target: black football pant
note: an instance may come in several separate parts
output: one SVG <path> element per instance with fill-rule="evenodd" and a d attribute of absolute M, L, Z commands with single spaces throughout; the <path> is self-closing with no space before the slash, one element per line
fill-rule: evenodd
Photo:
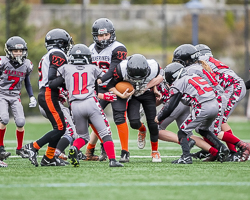
<path fill-rule="evenodd" d="M 139 129 L 141 127 L 140 114 L 139 112 L 140 108 L 140 104 L 142 104 L 145 114 L 147 122 L 148 127 L 149 129 L 151 142 L 157 142 L 158 140 L 158 126 L 156 122 L 154 121 L 156 114 L 156 99 L 155 95 L 153 91 L 146 91 L 146 92 L 139 96 L 132 96 L 128 103 L 127 113 L 131 128 L 135 129 Z"/>

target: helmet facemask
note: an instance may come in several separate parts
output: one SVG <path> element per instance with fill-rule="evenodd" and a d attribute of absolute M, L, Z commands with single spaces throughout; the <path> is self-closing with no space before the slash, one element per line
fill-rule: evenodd
<path fill-rule="evenodd" d="M 22 44 L 16 44 L 13 46 L 8 46 L 6 43 L 5 46 L 4 50 L 6 54 L 6 57 L 13 61 L 14 62 L 21 64 L 19 65 L 23 64 L 24 61 L 27 57 L 28 56 L 27 47 Z M 22 55 L 16 56 L 13 54 L 13 50 L 22 50 Z"/>

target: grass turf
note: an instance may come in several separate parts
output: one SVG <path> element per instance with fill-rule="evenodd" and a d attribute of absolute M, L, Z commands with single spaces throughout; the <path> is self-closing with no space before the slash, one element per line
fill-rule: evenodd
<path fill-rule="evenodd" d="M 110 168 L 107 162 L 98 162 L 80 161 L 80 168 L 75 168 L 71 166 L 61 167 L 33 167 L 28 159 L 24 159 L 15 156 L 16 141 L 15 136 L 15 127 L 13 123 L 9 123 L 5 139 L 6 150 L 11 152 L 12 156 L 5 161 L 9 164 L 7 168 L 0 168 L 0 175 L 1 179 L 0 190 L 0 199 L 17 200 L 35 199 L 33 200 L 56 199 L 64 200 L 73 199 L 88 199 L 97 200 L 101 199 L 116 200 L 138 199 L 142 200 L 153 199 L 184 199 L 188 200 L 199 199 L 207 200 L 216 199 L 250 199 L 250 161 L 242 163 L 221 163 L 217 162 L 205 163 L 199 160 L 193 160 L 193 165 L 174 165 L 170 162 L 181 155 L 181 149 L 179 145 L 160 141 L 159 145 L 159 149 L 162 156 L 162 163 L 151 163 L 149 135 L 148 133 L 146 147 L 142 150 L 138 149 L 136 144 L 137 132 L 130 129 L 130 138 L 129 146 L 131 155 L 130 162 L 124 164 L 125 168 Z M 24 144 L 37 139 L 51 129 L 51 125 L 47 123 L 27 123 L 25 126 L 25 133 Z M 229 122 L 232 128 L 238 137 L 249 142 L 250 138 L 249 132 L 250 128 L 250 122 Z M 111 124 L 117 157 L 119 160 L 120 150 L 120 145 L 114 124 Z M 168 129 L 176 133 L 177 129 L 175 124 L 171 124 Z M 42 147 L 38 161 L 40 161 L 46 147 Z M 96 152 L 97 156 L 100 152 L 99 144 L 97 144 Z M 198 147 L 193 147 L 192 152 L 198 151 Z"/>

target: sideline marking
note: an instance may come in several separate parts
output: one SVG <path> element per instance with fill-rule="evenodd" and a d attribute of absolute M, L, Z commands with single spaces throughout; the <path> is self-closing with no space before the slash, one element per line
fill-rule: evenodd
<path fill-rule="evenodd" d="M 64 183 L 58 183 L 38 184 L 0 184 L 0 188 L 32 188 L 37 187 L 35 188 L 41 187 L 46 188 L 55 187 L 53 188 L 68 187 L 111 187 L 109 186 L 116 187 L 133 187 L 138 186 L 136 187 L 147 186 L 197 186 L 225 186 L 236 187 L 234 186 L 243 187 L 241 186 L 247 187 L 245 186 L 250 187 L 250 182 L 170 182 L 140 182 L 134 183 L 136 182 L 132 182 L 128 183 L 120 183 L 122 184 L 114 183 Z"/>

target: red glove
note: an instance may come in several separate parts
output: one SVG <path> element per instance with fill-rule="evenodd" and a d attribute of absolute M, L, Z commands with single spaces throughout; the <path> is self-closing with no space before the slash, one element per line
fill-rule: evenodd
<path fill-rule="evenodd" d="M 67 100 L 69 93 L 68 91 L 63 89 L 62 87 L 59 91 L 59 100 L 63 105 Z"/>
<path fill-rule="evenodd" d="M 103 99 L 110 102 L 113 102 L 117 100 L 117 96 L 115 94 L 108 92 L 107 92 L 103 94 Z"/>

